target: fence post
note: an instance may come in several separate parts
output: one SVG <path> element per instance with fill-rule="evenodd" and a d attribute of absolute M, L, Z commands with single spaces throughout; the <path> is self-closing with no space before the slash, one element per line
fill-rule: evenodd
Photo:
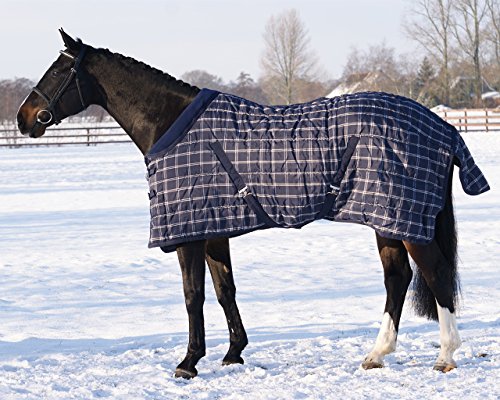
<path fill-rule="evenodd" d="M 464 122 L 465 129 L 466 134 L 467 132 L 468 123 L 467 118 L 467 109 L 465 109 L 464 112 L 464 118 L 465 124 Z"/>
<path fill-rule="evenodd" d="M 87 147 L 91 146 L 90 145 L 90 129 L 88 128 L 86 129 L 87 133 Z"/>
<path fill-rule="evenodd" d="M 488 131 L 488 109 L 485 109 L 485 127 L 487 133 Z"/>

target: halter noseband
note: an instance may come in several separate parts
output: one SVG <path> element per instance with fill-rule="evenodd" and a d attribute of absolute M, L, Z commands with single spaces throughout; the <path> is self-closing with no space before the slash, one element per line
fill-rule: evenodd
<path fill-rule="evenodd" d="M 78 73 L 78 69 L 85 55 L 87 48 L 88 47 L 83 43 L 79 53 L 76 58 L 66 51 L 60 51 L 60 53 L 74 60 L 74 64 L 69 73 L 66 77 L 53 96 L 52 99 L 36 86 L 32 90 L 44 99 L 47 104 L 47 107 L 38 111 L 36 122 L 41 124 L 46 125 L 53 121 L 54 121 L 56 125 L 60 123 L 61 119 L 57 118 L 57 115 L 55 111 L 55 106 L 59 101 L 74 77 L 75 79 L 77 88 L 81 103 L 85 109 L 86 107 L 80 85 Z M 47 114 L 49 118 L 42 118 Z"/>

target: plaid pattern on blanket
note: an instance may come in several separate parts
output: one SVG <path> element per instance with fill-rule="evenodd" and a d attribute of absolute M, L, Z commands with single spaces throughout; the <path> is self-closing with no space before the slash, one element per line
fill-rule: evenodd
<path fill-rule="evenodd" d="M 466 193 L 474 195 L 490 189 L 486 181 L 456 129 L 426 108 L 409 99 L 384 93 L 360 93 L 287 106 L 265 106 L 231 95 L 203 89 L 174 124 L 155 145 L 146 158 L 149 178 L 151 209 L 150 247 L 161 246 L 164 251 L 172 251 L 179 243 L 222 236 L 231 237 L 274 226 L 298 228 L 318 218 L 359 223 L 372 227 L 383 236 L 418 243 L 428 243 L 433 239 L 436 215 L 443 208 L 450 168 L 454 160 L 460 167 L 460 180 Z"/>

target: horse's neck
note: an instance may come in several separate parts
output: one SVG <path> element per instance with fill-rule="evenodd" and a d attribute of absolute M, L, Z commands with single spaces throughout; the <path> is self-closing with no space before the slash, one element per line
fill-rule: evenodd
<path fill-rule="evenodd" d="M 189 105 L 200 89 L 185 84 L 170 77 L 146 68 L 142 65 L 108 54 L 101 54 L 97 51 L 89 62 L 88 71 L 96 79 L 100 94 L 97 103 L 104 107 L 112 117 L 116 120 L 132 139 L 143 154 L 147 153 L 153 145 L 175 120 L 187 105 Z"/>

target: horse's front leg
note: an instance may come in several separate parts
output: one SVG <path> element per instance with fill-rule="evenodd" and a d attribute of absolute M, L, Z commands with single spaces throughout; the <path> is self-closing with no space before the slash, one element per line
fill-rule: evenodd
<path fill-rule="evenodd" d="M 229 240 L 226 238 L 208 240 L 206 248 L 206 259 L 212 276 L 213 282 L 218 300 L 224 311 L 227 321 L 230 338 L 230 346 L 228 352 L 223 360 L 223 365 L 235 364 L 236 363 L 243 364 L 244 362 L 241 356 L 242 351 L 248 343 L 246 332 L 243 326 L 235 298 L 236 293 L 230 257 Z"/>
<path fill-rule="evenodd" d="M 184 359 L 177 367 L 174 376 L 189 379 L 195 377 L 198 373 L 195 367 L 197 363 L 205 354 L 206 349 L 205 338 L 203 308 L 205 297 L 205 253 L 206 241 L 198 241 L 181 245 L 177 249 L 178 257 L 182 273 L 185 301 L 189 322 L 189 341 L 187 353 Z"/>
<path fill-rule="evenodd" d="M 408 254 L 402 241 L 383 238 L 377 234 L 377 244 L 384 271 L 384 281 L 387 295 L 382 324 L 373 349 L 366 357 L 362 365 L 363 369 L 382 368 L 384 356 L 392 352 L 396 349 L 397 334 L 404 301 L 407 290 L 412 278 L 412 271 L 409 263 Z"/>

